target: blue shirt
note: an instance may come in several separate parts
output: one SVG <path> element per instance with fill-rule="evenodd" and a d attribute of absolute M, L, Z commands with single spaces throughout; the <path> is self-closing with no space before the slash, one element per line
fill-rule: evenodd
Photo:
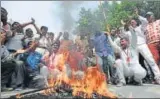
<path fill-rule="evenodd" d="M 93 41 L 96 53 L 97 54 L 102 57 L 102 56 L 106 56 L 110 55 L 108 54 L 113 55 L 113 51 L 108 41 L 108 37 L 103 33 L 102 33 L 98 36 L 94 36 L 93 40 L 92 38 Z"/>

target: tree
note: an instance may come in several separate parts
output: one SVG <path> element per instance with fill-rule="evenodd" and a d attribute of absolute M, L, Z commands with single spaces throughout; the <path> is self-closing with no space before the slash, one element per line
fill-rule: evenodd
<path fill-rule="evenodd" d="M 160 8 L 160 1 L 156 1 L 138 0 L 133 0 L 135 1 L 127 0 L 123 0 L 119 5 L 116 1 L 112 1 L 112 3 L 111 5 L 108 1 L 104 1 L 101 6 L 100 4 L 96 10 L 92 11 L 90 9 L 86 10 L 85 8 L 82 8 L 79 15 L 80 15 L 80 18 L 78 22 L 78 28 L 81 34 L 82 33 L 88 34 L 86 33 L 92 34 L 97 30 L 106 30 L 106 25 L 108 24 L 111 26 L 109 27 L 116 28 L 121 26 L 120 20 L 127 20 L 132 17 L 135 17 L 133 13 L 134 9 L 137 8 L 139 9 L 140 15 L 145 16 L 145 15 L 148 11 L 152 11 L 155 15 L 155 18 L 158 19 L 160 18 L 160 12 L 159 14 Z M 104 17 L 103 12 L 104 12 L 106 16 L 106 20 Z"/>
<path fill-rule="evenodd" d="M 95 22 L 97 21 L 95 15 L 90 11 L 92 10 L 88 9 L 86 10 L 85 8 L 81 8 L 80 14 L 78 15 L 80 15 L 80 19 L 78 21 L 78 25 L 77 29 L 78 29 L 80 34 L 83 34 L 88 35 L 89 33 L 89 35 L 93 33 L 97 30 L 99 30 L 99 27 L 97 23 Z"/>

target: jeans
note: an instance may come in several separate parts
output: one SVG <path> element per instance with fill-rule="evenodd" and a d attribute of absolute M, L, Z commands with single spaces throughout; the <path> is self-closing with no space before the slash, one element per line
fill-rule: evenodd
<path fill-rule="evenodd" d="M 113 56 L 109 55 L 107 56 L 102 56 L 101 58 L 103 63 L 102 68 L 103 66 L 103 71 L 106 75 L 107 79 L 110 80 L 110 71 L 112 75 L 113 70 L 112 72 L 113 68 L 113 64 L 115 63 L 115 60 Z"/>

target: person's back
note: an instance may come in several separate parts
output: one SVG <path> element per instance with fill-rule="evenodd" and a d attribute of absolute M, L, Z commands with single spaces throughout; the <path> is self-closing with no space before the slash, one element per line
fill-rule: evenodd
<path fill-rule="evenodd" d="M 108 52 L 107 51 L 108 46 L 107 45 L 107 38 L 106 37 L 103 33 L 99 35 L 94 38 L 94 44 L 96 53 L 100 56 L 107 56 Z"/>

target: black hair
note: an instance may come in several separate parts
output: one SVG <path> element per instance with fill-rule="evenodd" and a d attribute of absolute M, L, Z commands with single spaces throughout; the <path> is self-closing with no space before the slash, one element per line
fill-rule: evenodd
<path fill-rule="evenodd" d="M 27 28 L 26 31 L 33 30 L 31 28 Z"/>
<path fill-rule="evenodd" d="M 18 22 L 14 22 L 12 25 L 12 27 L 17 24 L 21 24 Z"/>
<path fill-rule="evenodd" d="M 8 14 L 7 10 L 5 8 L 1 7 L 1 14 L 3 12 L 7 14 Z"/>
<path fill-rule="evenodd" d="M 54 33 L 52 32 L 47 33 L 50 35 L 53 35 L 54 37 Z"/>
<path fill-rule="evenodd" d="M 129 27 L 126 23 L 124 26 L 124 30 L 127 31 L 129 31 Z"/>
<path fill-rule="evenodd" d="M 27 45 L 28 47 L 33 41 L 32 40 L 28 42 Z"/>
<path fill-rule="evenodd" d="M 140 21 L 137 17 L 133 17 L 135 18 L 132 18 L 132 20 L 135 20 L 137 24 L 138 27 L 141 23 Z"/>
<path fill-rule="evenodd" d="M 40 30 L 45 29 L 49 30 L 48 29 L 48 27 L 46 26 L 41 26 Z"/>

